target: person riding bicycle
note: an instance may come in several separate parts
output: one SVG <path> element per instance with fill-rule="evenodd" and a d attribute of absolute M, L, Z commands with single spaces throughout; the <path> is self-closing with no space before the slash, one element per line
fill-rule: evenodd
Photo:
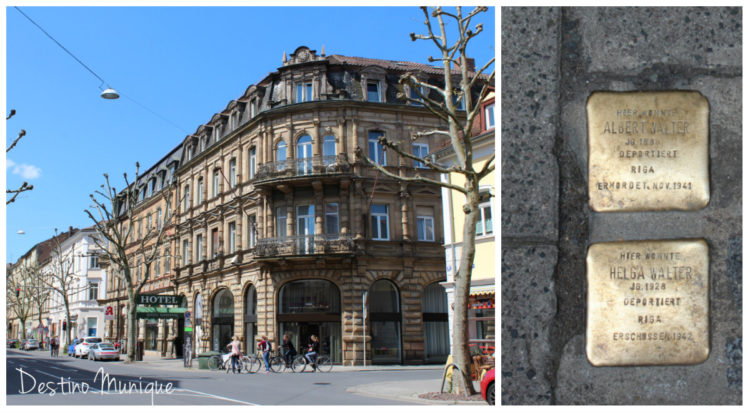
<path fill-rule="evenodd" d="M 241 367 L 239 361 L 241 356 L 241 352 L 240 347 L 241 347 L 241 343 L 238 336 L 235 336 L 233 341 L 228 344 L 227 347 L 231 347 L 231 351 L 232 371 L 233 373 L 241 372 Z M 235 366 L 237 366 L 237 371 L 235 372 Z"/>
<path fill-rule="evenodd" d="M 270 372 L 270 360 L 269 360 L 271 348 L 271 344 L 266 336 L 262 336 L 262 340 L 258 344 L 258 349 L 262 352 L 263 358 L 265 365 L 266 370 L 264 373 Z"/>
<path fill-rule="evenodd" d="M 311 335 L 311 342 L 308 346 L 308 351 L 305 356 L 311 364 L 312 367 L 315 368 L 315 362 L 319 349 L 319 343 L 317 335 Z"/>
<path fill-rule="evenodd" d="M 283 353 L 282 354 L 284 358 L 285 362 L 287 366 L 291 365 L 293 358 L 297 354 L 295 349 L 288 335 L 289 334 L 284 334 L 282 343 L 281 348 Z"/>

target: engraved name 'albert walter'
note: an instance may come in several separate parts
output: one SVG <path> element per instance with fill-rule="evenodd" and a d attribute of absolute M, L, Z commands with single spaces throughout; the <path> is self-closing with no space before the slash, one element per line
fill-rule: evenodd
<path fill-rule="evenodd" d="M 699 210 L 709 203 L 709 106 L 707 101 L 700 93 L 692 91 L 665 91 L 661 92 L 596 92 L 591 95 L 587 104 L 589 160 L 589 202 L 591 209 L 598 212 L 621 211 Z"/>

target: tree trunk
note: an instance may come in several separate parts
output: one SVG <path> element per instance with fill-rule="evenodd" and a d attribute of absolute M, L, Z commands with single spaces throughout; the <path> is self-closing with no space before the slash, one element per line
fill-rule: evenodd
<path fill-rule="evenodd" d="M 475 229 L 479 214 L 478 204 L 479 198 L 478 188 L 468 188 L 472 184 L 467 181 L 467 189 L 470 189 L 467 199 L 467 203 L 464 207 L 465 216 L 463 232 L 463 243 L 458 274 L 454 277 L 455 287 L 453 330 L 453 346 L 452 351 L 453 361 L 461 370 L 470 394 L 475 393 L 471 377 L 471 368 L 472 362 L 469 350 L 468 317 L 468 307 L 472 266 L 474 261 L 475 253 Z M 453 377 L 453 385 L 454 393 L 458 393 L 462 385 L 455 371 Z"/>
<path fill-rule="evenodd" d="M 127 317 L 127 361 L 131 362 L 135 361 L 137 336 L 137 326 L 136 311 L 135 294 L 131 288 L 129 287 Z"/>
<path fill-rule="evenodd" d="M 26 339 L 26 332 L 25 323 L 25 319 L 23 319 L 19 318 L 20 325 L 21 329 L 21 339 Z"/>

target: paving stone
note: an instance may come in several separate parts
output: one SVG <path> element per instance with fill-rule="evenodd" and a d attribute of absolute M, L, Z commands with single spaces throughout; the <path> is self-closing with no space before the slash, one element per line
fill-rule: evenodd
<path fill-rule="evenodd" d="M 503 60 L 502 83 L 502 132 L 501 136 L 502 154 L 502 236 L 511 237 L 533 236 L 553 240 L 557 239 L 557 193 L 558 171 L 553 152 L 559 110 L 557 100 L 559 84 L 557 32 L 558 34 L 559 8 L 509 9 L 504 8 L 502 24 Z"/>
<path fill-rule="evenodd" d="M 503 404 L 549 404 L 551 400 L 551 384 L 552 370 L 549 333 L 550 323 L 556 312 L 556 300 L 553 277 L 557 258 L 557 248 L 552 246 L 503 247 L 502 260 L 502 400 Z"/>
<path fill-rule="evenodd" d="M 684 7 L 674 8 L 633 7 L 621 8 L 607 7 L 593 8 L 571 8 L 570 18 L 582 20 L 585 57 L 591 71 L 611 72 L 615 75 L 626 75 L 633 71 L 639 71 L 654 65 L 674 65 L 708 69 L 725 68 L 740 68 L 742 64 L 741 35 L 742 13 L 741 8 L 694 8 Z"/>

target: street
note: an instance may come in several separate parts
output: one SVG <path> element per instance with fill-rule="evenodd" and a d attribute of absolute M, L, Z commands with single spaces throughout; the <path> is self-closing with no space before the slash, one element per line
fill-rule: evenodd
<path fill-rule="evenodd" d="M 50 358 L 48 351 L 31 351 L 7 350 L 6 392 L 8 405 L 304 405 L 396 405 L 411 404 L 407 401 L 366 397 L 347 391 L 347 388 L 380 382 L 427 380 L 441 379 L 441 367 L 432 368 L 372 371 L 337 371 L 336 365 L 331 373 L 313 373 L 227 374 L 222 371 L 163 369 L 147 364 L 126 365 L 121 361 L 96 362 L 64 356 Z"/>

